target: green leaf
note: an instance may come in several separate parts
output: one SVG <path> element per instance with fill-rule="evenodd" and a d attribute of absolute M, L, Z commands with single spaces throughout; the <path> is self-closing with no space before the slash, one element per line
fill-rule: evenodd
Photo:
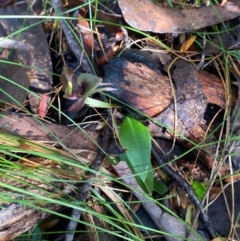
<path fill-rule="evenodd" d="M 199 182 L 194 181 L 193 183 L 192 181 L 192 187 L 195 193 L 199 199 L 200 200 L 202 200 L 206 192 L 206 187 L 202 184 Z"/>
<path fill-rule="evenodd" d="M 100 108 L 114 108 L 118 107 L 117 105 L 109 104 L 109 103 L 98 100 L 88 97 L 85 100 L 85 104 L 86 104 L 91 107 Z"/>
<path fill-rule="evenodd" d="M 192 219 L 194 207 L 191 205 L 190 204 L 187 208 L 186 212 L 185 221 L 187 224 L 192 225 Z"/>
<path fill-rule="evenodd" d="M 120 141 L 122 145 L 126 150 L 126 154 L 128 158 L 128 164 L 133 173 L 138 175 L 142 182 L 144 182 L 152 187 L 153 186 L 151 178 L 153 179 L 152 168 L 150 157 L 151 151 L 151 137 L 148 128 L 138 121 L 134 119 L 129 117 L 125 117 L 119 132 L 120 137 Z M 150 179 L 149 179 L 148 175 L 150 175 Z"/>
<path fill-rule="evenodd" d="M 153 189 L 154 185 L 154 181 L 153 172 L 151 171 L 147 173 L 147 176 L 145 181 L 144 182 L 138 177 L 140 176 L 137 176 L 135 177 L 138 184 L 146 194 L 151 195 L 154 188 Z"/>
<path fill-rule="evenodd" d="M 155 181 L 154 182 L 154 186 L 153 187 L 154 191 L 155 191 L 160 194 L 162 195 L 162 194 L 166 193 L 168 189 L 166 185 L 162 183 Z"/>
<path fill-rule="evenodd" d="M 39 225 L 35 226 L 31 234 L 31 236 L 29 240 L 32 241 L 41 241 L 42 239 L 42 233 L 41 235 L 42 232 L 39 226 L 37 226 Z"/>
<path fill-rule="evenodd" d="M 153 172 L 151 171 L 149 171 L 145 181 L 144 182 L 140 179 L 138 175 L 136 176 L 135 177 L 136 180 L 138 184 L 142 189 L 144 192 L 151 195 L 152 191 L 153 191 L 154 181 Z M 129 165 L 129 160 L 126 154 L 127 153 L 121 153 L 117 155 L 119 160 L 127 162 L 130 167 L 131 170 L 134 174 L 134 171 L 131 165 L 130 163 Z"/>
<path fill-rule="evenodd" d="M 27 241 L 25 240 L 32 241 L 42 241 L 43 239 L 42 235 L 42 231 L 39 226 L 39 225 L 34 226 L 36 227 L 30 228 L 32 229 L 24 233 L 19 236 L 18 236 L 16 240 L 21 241 Z"/>

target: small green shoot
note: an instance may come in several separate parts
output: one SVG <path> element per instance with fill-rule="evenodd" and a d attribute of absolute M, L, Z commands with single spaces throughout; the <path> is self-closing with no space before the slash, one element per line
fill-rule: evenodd
<path fill-rule="evenodd" d="M 202 200 L 206 192 L 206 187 L 202 184 L 199 182 L 195 181 L 193 182 L 192 183 L 192 187 L 195 193 L 199 199 L 200 200 Z"/>
<path fill-rule="evenodd" d="M 162 183 L 155 181 L 154 182 L 154 186 L 153 187 L 154 191 L 160 194 L 162 194 L 162 195 L 168 191 L 168 189 L 166 185 Z"/>

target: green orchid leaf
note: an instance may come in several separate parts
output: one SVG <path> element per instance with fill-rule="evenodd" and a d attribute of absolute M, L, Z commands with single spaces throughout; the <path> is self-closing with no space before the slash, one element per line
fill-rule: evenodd
<path fill-rule="evenodd" d="M 154 184 L 154 180 L 153 173 L 152 171 L 147 173 L 146 179 L 144 182 L 141 178 L 141 175 L 139 178 L 139 175 L 136 175 L 135 178 L 138 184 L 143 190 L 146 194 L 151 195 L 153 191 Z"/>
<path fill-rule="evenodd" d="M 151 152 L 151 138 L 150 133 L 147 127 L 140 122 L 130 117 L 126 117 L 123 122 L 119 132 L 120 140 L 121 144 L 126 151 L 126 154 L 128 158 L 128 165 L 134 174 L 135 174 L 140 178 L 142 182 L 148 182 L 152 190 L 153 184 L 153 174 L 151 162 L 150 158 Z"/>

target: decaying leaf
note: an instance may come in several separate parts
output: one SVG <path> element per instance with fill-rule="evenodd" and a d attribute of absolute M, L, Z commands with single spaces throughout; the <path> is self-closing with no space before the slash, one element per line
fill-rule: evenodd
<path fill-rule="evenodd" d="M 42 98 L 40 99 L 39 108 L 39 114 L 41 118 L 44 118 L 46 114 L 48 106 L 48 103 L 49 99 L 47 94 L 42 94 L 41 96 Z"/>
<path fill-rule="evenodd" d="M 194 42 L 196 38 L 196 35 L 195 35 L 193 36 L 192 36 L 183 42 L 182 46 L 181 47 L 180 52 L 185 52 L 191 47 Z"/>
<path fill-rule="evenodd" d="M 119 7 L 121 8 L 123 16 L 125 20 L 128 24 L 134 28 L 145 31 L 149 31 L 159 33 L 167 33 L 169 32 L 174 33 L 187 32 L 198 29 L 238 17 L 240 14 L 240 9 L 237 3 L 233 1 L 229 1 L 222 7 L 218 6 L 214 6 L 195 8 L 186 8 L 182 9 L 163 7 L 148 0 L 118 0 Z"/>

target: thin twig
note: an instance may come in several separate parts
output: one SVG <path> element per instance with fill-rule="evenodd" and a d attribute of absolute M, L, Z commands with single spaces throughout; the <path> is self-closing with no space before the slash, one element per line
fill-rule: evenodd
<path fill-rule="evenodd" d="M 85 202 L 88 196 L 91 186 L 91 181 L 96 175 L 96 173 L 99 169 L 105 156 L 110 140 L 112 132 L 110 127 L 111 125 L 111 116 L 112 115 L 108 114 L 108 122 L 105 128 L 104 136 L 103 137 L 100 143 L 101 143 L 99 151 L 91 167 L 91 169 L 94 171 L 89 174 L 89 177 L 87 181 L 79 188 L 79 192 L 77 196 L 76 195 L 76 200 L 80 201 L 81 202 Z M 65 241 L 72 241 L 74 237 L 74 232 L 76 228 L 77 224 L 77 222 L 70 220 L 67 227 L 67 232 L 70 232 L 65 235 Z M 73 209 L 71 214 L 71 218 L 77 220 L 81 219 L 81 215 L 82 211 L 78 209 Z"/>
<path fill-rule="evenodd" d="M 211 239 L 215 238 L 217 236 L 216 233 L 216 232 L 212 226 L 210 221 L 206 213 L 202 210 L 200 201 L 199 201 L 190 185 L 180 176 L 174 171 L 160 158 L 156 148 L 154 146 L 154 142 L 153 144 L 152 153 L 158 165 L 162 167 L 160 168 L 165 172 L 176 182 L 181 186 L 188 195 L 192 201 L 194 203 L 195 207 L 200 209 L 200 217 L 203 223 L 203 224 L 207 231 Z"/>
<path fill-rule="evenodd" d="M 91 65 L 82 48 L 78 42 L 73 34 L 71 29 L 67 23 L 64 19 L 61 19 L 60 21 L 68 43 L 73 52 L 81 63 L 81 64 L 87 73 L 95 75 L 95 73 L 94 69 Z M 56 12 L 58 15 L 62 15 L 63 11 L 60 0 L 53 0 L 52 3 L 54 7 Z"/>

